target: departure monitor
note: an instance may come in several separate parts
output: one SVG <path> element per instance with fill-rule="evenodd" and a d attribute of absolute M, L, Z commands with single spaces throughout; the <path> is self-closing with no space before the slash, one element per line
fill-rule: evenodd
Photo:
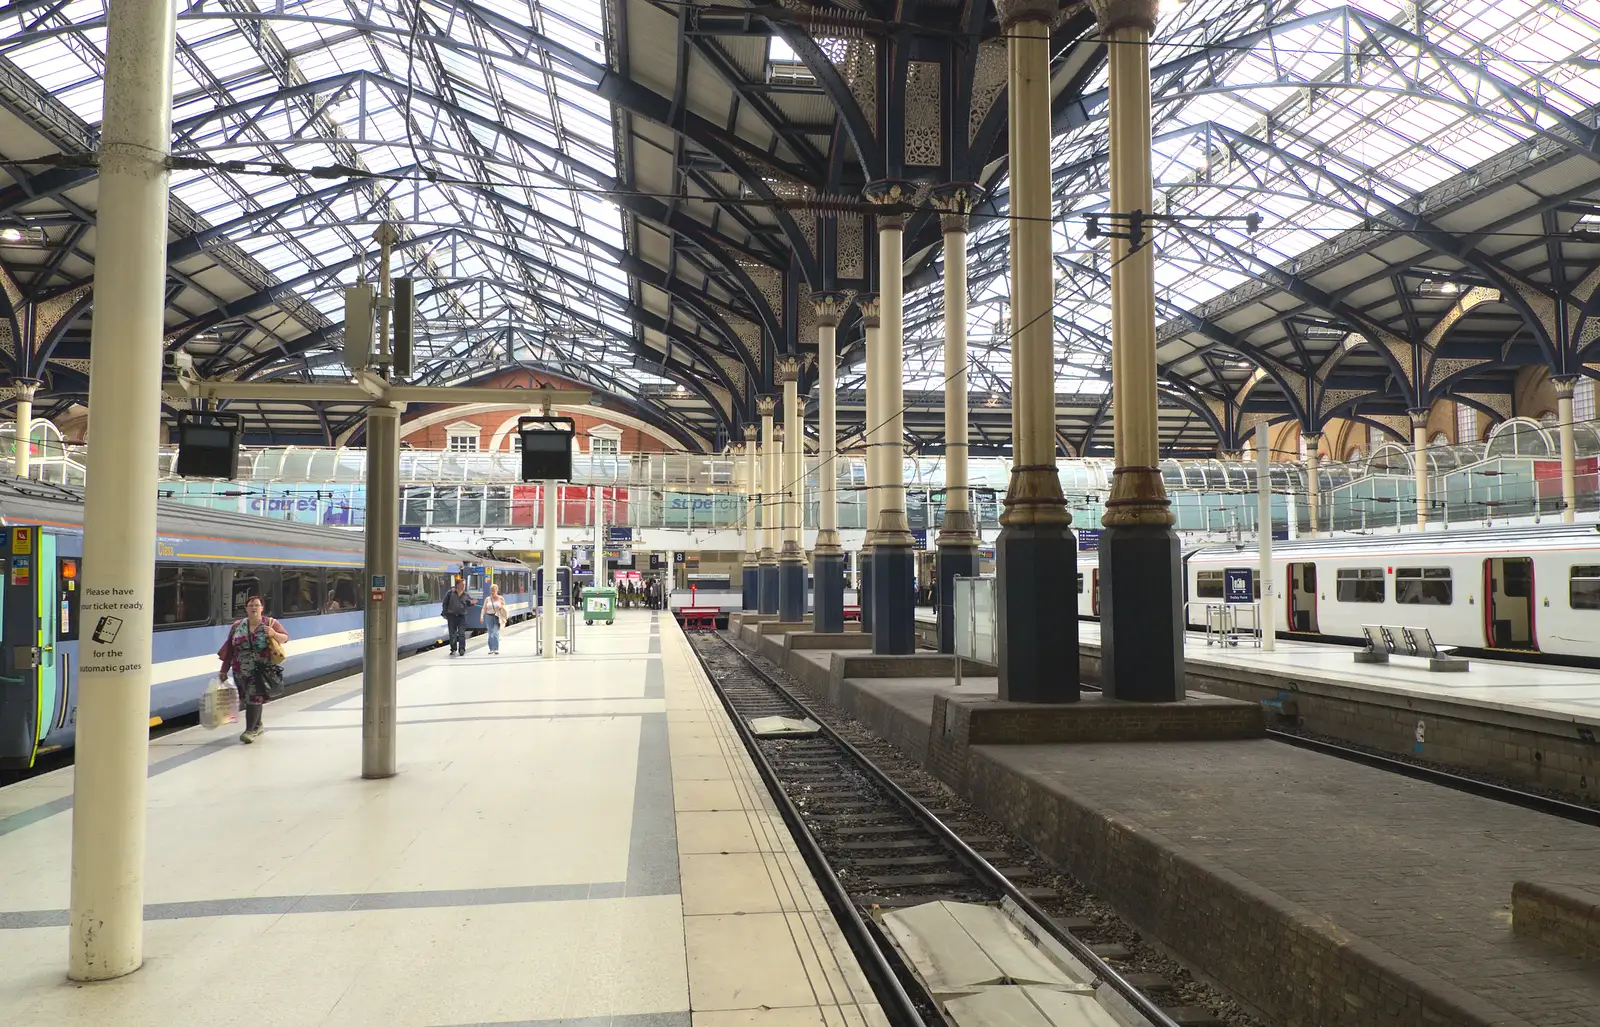
<path fill-rule="evenodd" d="M 572 447 L 576 432 L 575 422 L 569 417 L 543 417 L 525 416 L 518 419 L 518 431 L 521 442 L 521 479 L 525 481 L 570 481 L 572 474 Z"/>
<path fill-rule="evenodd" d="M 237 478 L 239 437 L 241 433 L 241 418 L 235 414 L 210 411 L 181 411 L 177 423 L 179 444 L 175 472 L 182 477 L 216 478 L 232 480 Z"/>

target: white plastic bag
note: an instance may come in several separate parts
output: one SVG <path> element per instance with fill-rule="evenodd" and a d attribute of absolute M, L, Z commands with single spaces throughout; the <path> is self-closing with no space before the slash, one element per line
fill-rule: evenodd
<path fill-rule="evenodd" d="M 239 692 L 227 679 L 213 678 L 202 698 L 200 709 L 200 722 L 205 728 L 214 729 L 223 727 L 237 722 L 239 709 Z"/>

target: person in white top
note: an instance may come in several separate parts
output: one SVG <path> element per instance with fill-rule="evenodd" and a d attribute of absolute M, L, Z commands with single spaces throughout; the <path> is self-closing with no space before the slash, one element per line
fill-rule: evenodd
<path fill-rule="evenodd" d="M 488 638 L 488 652 L 498 653 L 501 630 L 509 620 L 509 614 L 507 606 L 499 591 L 498 585 L 491 583 L 490 594 L 483 600 L 483 616 Z"/>

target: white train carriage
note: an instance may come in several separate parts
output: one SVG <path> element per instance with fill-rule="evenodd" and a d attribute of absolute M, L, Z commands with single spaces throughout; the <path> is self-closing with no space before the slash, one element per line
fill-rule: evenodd
<path fill-rule="evenodd" d="M 1587 524 L 1375 536 L 1346 535 L 1274 544 L 1272 569 L 1278 584 L 1269 612 L 1277 630 L 1337 640 L 1359 640 L 1362 624 L 1393 623 L 1428 628 L 1437 643 L 1467 648 L 1600 659 L 1600 528 Z M 1184 592 L 1187 601 L 1222 600 L 1226 569 L 1260 569 L 1257 548 L 1250 545 L 1205 547 L 1184 553 Z M 1098 618 L 1099 569 L 1096 554 L 1080 554 L 1079 615 Z M 1198 621 L 1198 606 L 1191 606 L 1191 621 Z"/>

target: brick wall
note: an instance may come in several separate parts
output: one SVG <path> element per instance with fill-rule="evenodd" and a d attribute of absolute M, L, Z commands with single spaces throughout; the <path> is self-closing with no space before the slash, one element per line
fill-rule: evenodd
<path fill-rule="evenodd" d="M 439 421 L 414 430 L 402 435 L 403 442 L 417 449 L 447 449 L 450 425 L 464 423 L 476 424 L 480 429 L 479 448 L 487 451 L 495 433 L 509 420 L 519 415 L 515 410 L 505 409 L 472 413 Z M 620 450 L 625 454 L 640 452 L 649 453 L 670 451 L 668 447 L 657 438 L 631 426 L 616 424 L 602 418 L 579 413 L 571 415 L 578 426 L 580 452 L 589 452 L 589 441 L 585 435 L 593 428 L 602 427 L 620 432 Z M 508 433 L 501 441 L 501 450 L 509 450 L 513 435 Z"/>

